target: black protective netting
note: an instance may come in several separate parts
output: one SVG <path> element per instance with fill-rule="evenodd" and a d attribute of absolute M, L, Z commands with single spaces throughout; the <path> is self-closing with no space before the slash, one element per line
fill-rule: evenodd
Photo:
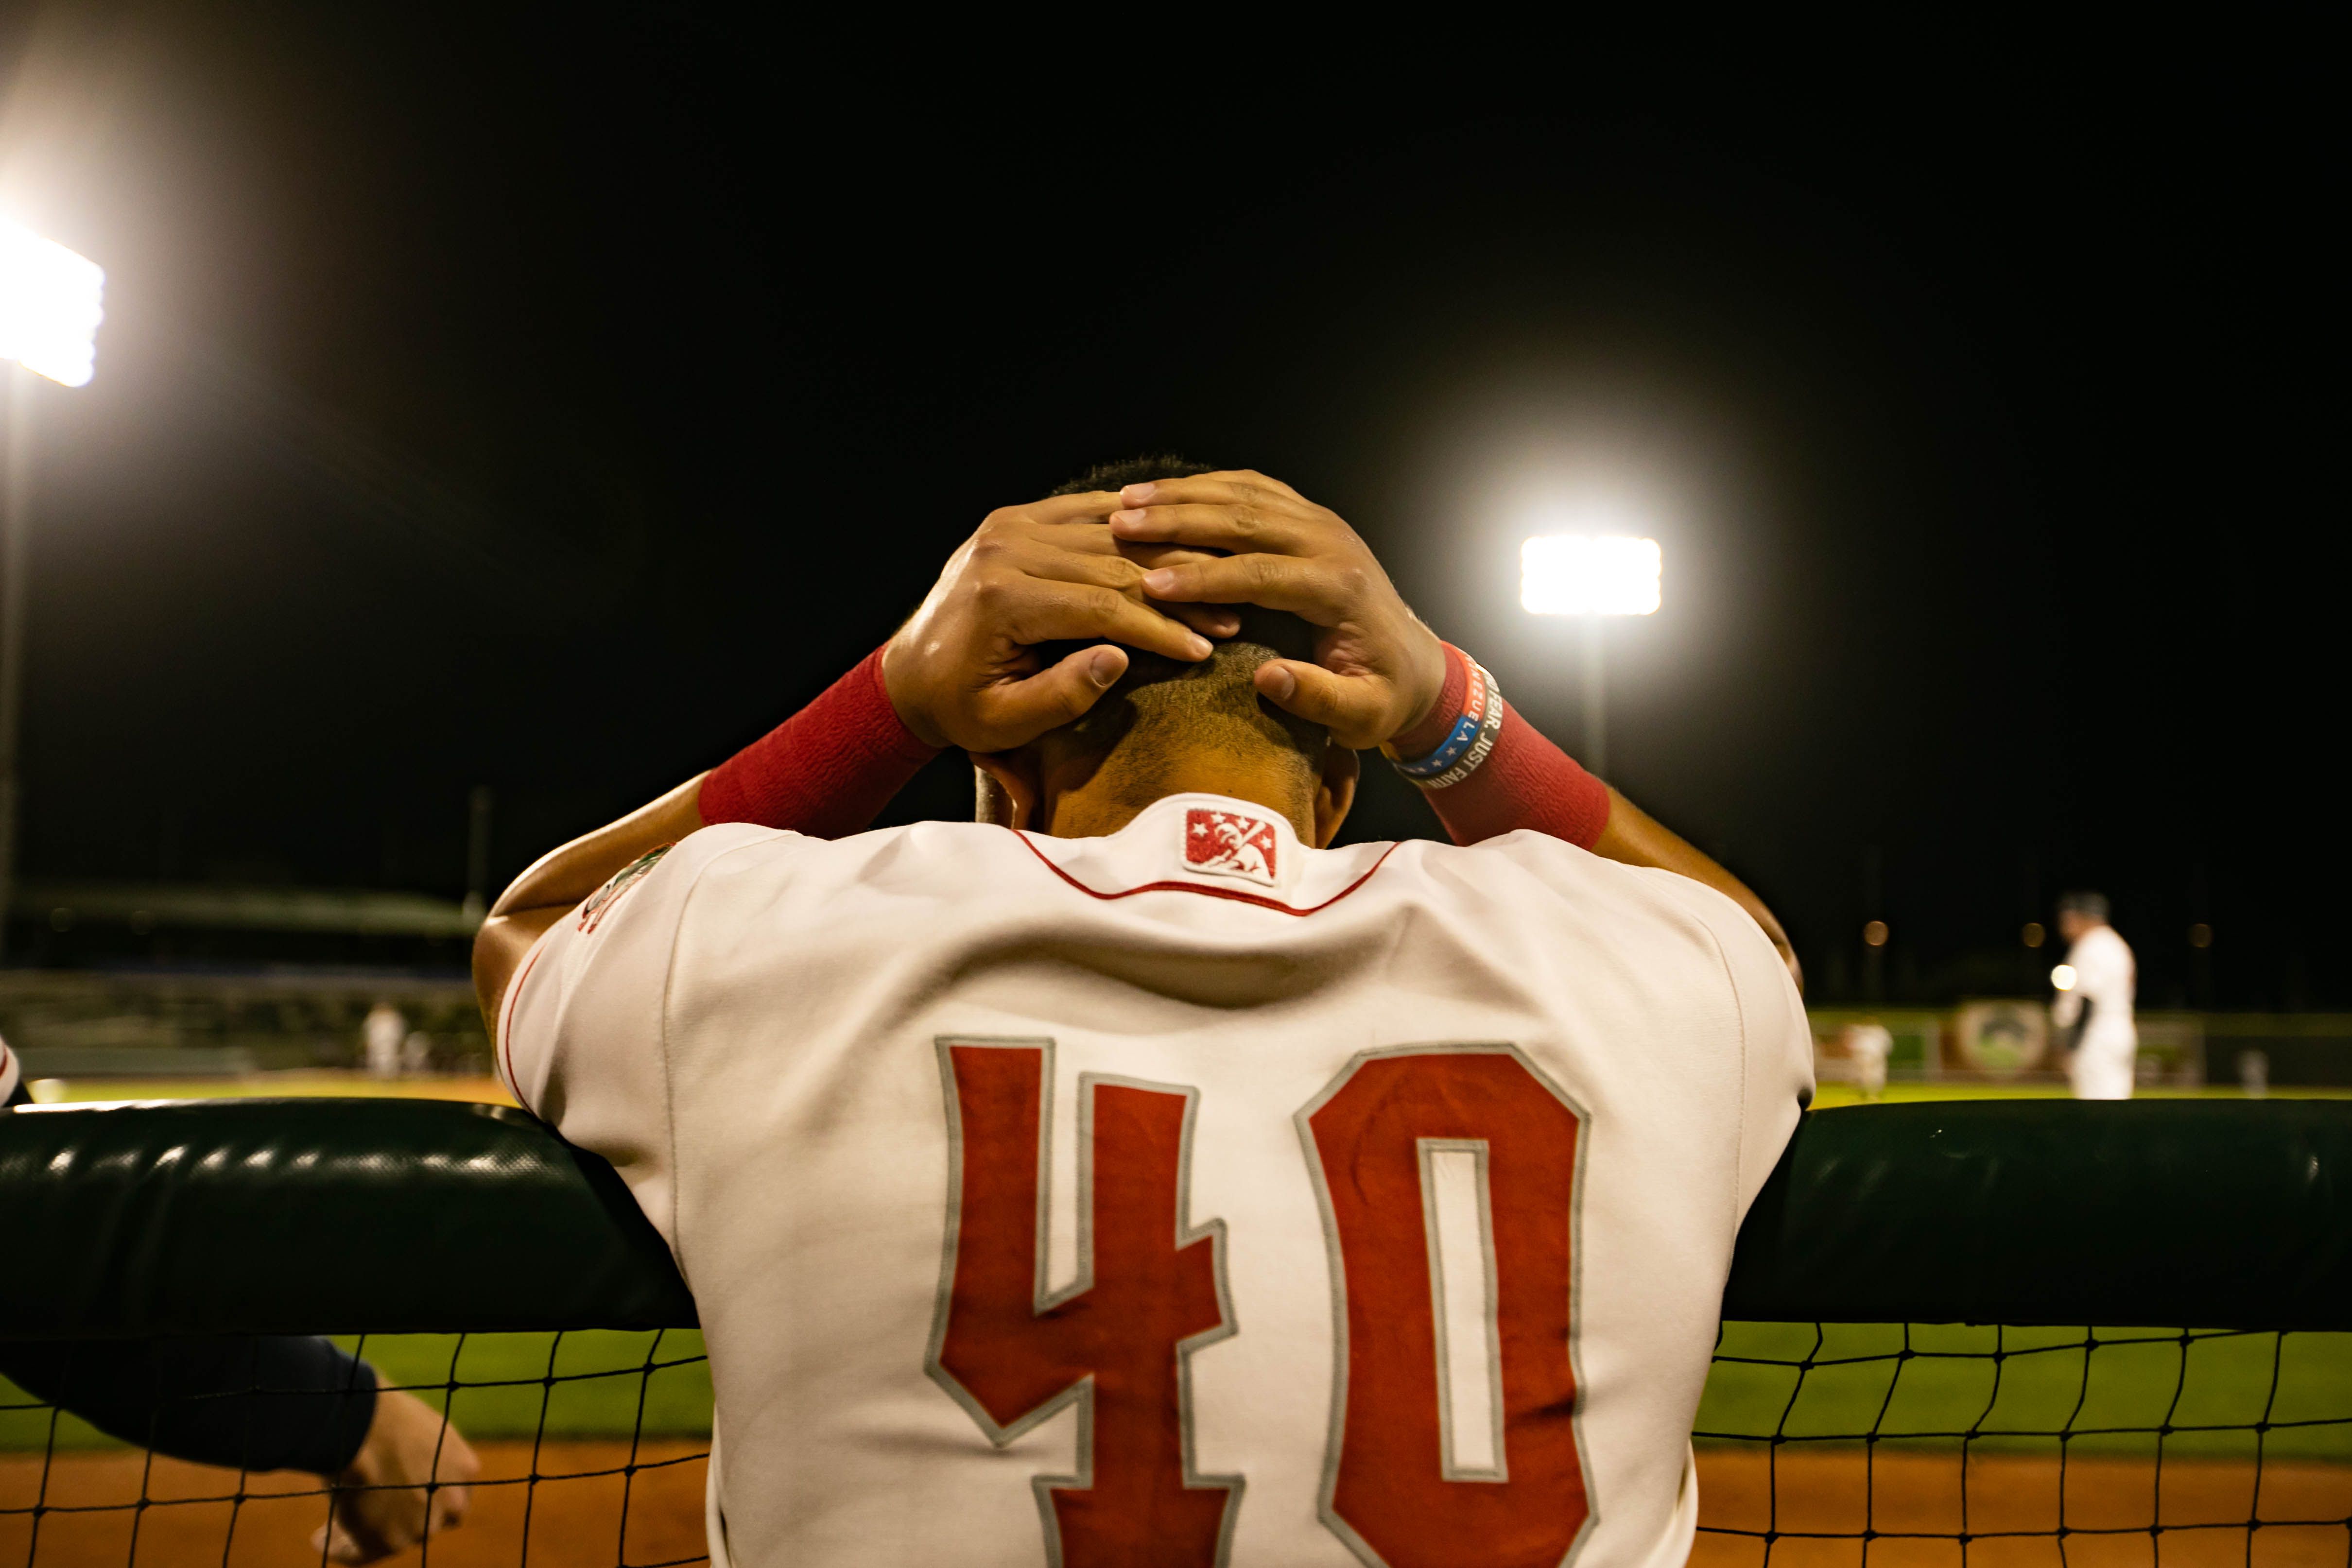
<path fill-rule="evenodd" d="M 1711 1563 L 2352 1563 L 2352 1334 L 2133 1328 L 2028 1328 L 1966 1325 L 1726 1323 L 1695 1435 L 1700 1456 L 1702 1531 L 1696 1560 Z"/>
<path fill-rule="evenodd" d="M 384 1385 L 414 1394 L 435 1412 L 421 1427 L 428 1454 L 412 1479 L 438 1492 L 461 1445 L 479 1466 L 467 1485 L 465 1521 L 396 1560 L 405 1563 L 615 1568 L 675 1568 L 705 1562 L 703 1495 L 709 1435 L 709 1385 L 699 1335 L 688 1331 L 352 1337 L 338 1341 L 376 1368 Z M 324 1542 L 312 1540 L 334 1508 L 370 1488 L 293 1470 L 261 1472 L 188 1463 L 123 1445 L 7 1383 L 0 1382 L 0 1564 L 46 1568 L 200 1563 L 242 1568 L 328 1561 Z M 245 1401 L 320 1397 L 313 1392 L 247 1384 L 184 1398 Z M 74 1350 L 105 1354 L 101 1341 Z"/>
<path fill-rule="evenodd" d="M 1726 1324 L 1698 1421 L 1702 1528 L 1695 1560 L 1704 1564 L 2105 1568 L 2127 1564 L 2352 1564 L 2352 1334 L 2131 1328 L 1737 1323 Z M 693 1333 L 576 1332 L 345 1340 L 394 1385 L 429 1402 L 481 1460 L 465 1524 L 426 1544 L 423 1563 L 658 1568 L 704 1562 L 702 1491 L 709 1416 L 708 1369 Z M 294 1472 L 258 1473 L 190 1465 L 110 1442 L 43 1403 L 0 1384 L 0 1566 L 216 1563 L 230 1568 L 324 1561 L 311 1539 L 338 1495 L 331 1480 Z M 214 1397 L 290 1396 L 291 1390 L 244 1387 Z"/>

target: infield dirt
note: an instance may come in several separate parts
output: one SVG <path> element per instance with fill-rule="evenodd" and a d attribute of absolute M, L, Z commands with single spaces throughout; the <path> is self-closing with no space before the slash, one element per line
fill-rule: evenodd
<path fill-rule="evenodd" d="M 2158 1502 L 2155 1469 L 2146 1462 L 2092 1458 L 2070 1463 L 2064 1480 L 2065 1552 L 2053 1534 L 2003 1538 L 2002 1531 L 2053 1531 L 2061 1520 L 2059 1467 L 2043 1459 L 1986 1457 L 1967 1465 L 1968 1568 L 2336 1568 L 2347 1559 L 2346 1525 L 2267 1527 L 2254 1533 L 2251 1559 L 2243 1522 L 2253 1511 L 2253 1466 L 2187 1460 L 2164 1466 L 2160 1537 L 2147 1533 Z M 324 1511 L 309 1477 L 249 1477 L 231 1542 L 229 1502 L 171 1500 L 218 1497 L 235 1490 L 235 1473 L 159 1459 L 146 1483 L 151 1507 L 136 1510 L 144 1456 L 118 1450 L 59 1455 L 49 1470 L 49 1504 L 110 1511 L 44 1515 L 37 1557 L 27 1558 L 31 1523 L 23 1514 L 0 1518 L 0 1563 L 11 1568 L 174 1568 L 198 1563 L 234 1568 L 316 1568 L 319 1554 L 308 1542 Z M 1788 1531 L 1771 1548 L 1773 1568 L 1864 1568 L 1861 1539 L 1804 1540 L 1802 1532 L 1887 1531 L 1869 1543 L 1869 1568 L 1963 1568 L 1960 1460 L 1950 1453 L 1864 1457 L 1859 1451 L 1782 1457 L 1775 1483 L 1763 1454 L 1711 1450 L 1700 1453 L 1702 1526 Z M 583 1475 L 626 1463 L 625 1442 L 548 1443 L 530 1511 L 528 1559 L 524 1556 L 525 1487 L 483 1484 L 466 1527 L 393 1561 L 455 1568 L 604 1568 L 620 1562 L 621 1477 Z M 641 1469 L 629 1489 L 627 1563 L 699 1562 L 703 1551 L 703 1465 L 699 1442 L 667 1440 L 640 1447 Z M 2263 1469 L 2260 1513 L 2266 1519 L 2352 1518 L 2352 1467 L 2274 1463 Z M 1701 1532 L 1692 1568 L 1762 1568 L 1762 1540 Z M 38 1455 L 0 1456 L 0 1507 L 26 1507 L 41 1484 Z M 530 1443 L 480 1443 L 487 1482 L 515 1482 L 530 1472 Z M 1943 1539 L 1904 1539 L 1905 1532 L 1930 1532 Z"/>
<path fill-rule="evenodd" d="M 2167 1461 L 2159 1488 L 2155 1464 L 2141 1459 L 2081 1458 L 2064 1466 L 2063 1519 L 2069 1531 L 2061 1552 L 2061 1467 L 2051 1458 L 1990 1456 L 1969 1458 L 1965 1490 L 1957 1452 L 1864 1454 L 1860 1448 L 1780 1458 L 1775 1479 L 1763 1451 L 1701 1450 L 1701 1528 L 1692 1568 L 1761 1568 L 1767 1554 L 1761 1538 L 1707 1533 L 1706 1528 L 1788 1531 L 1770 1547 L 1771 1568 L 1864 1568 L 1864 1530 L 1883 1532 L 1868 1543 L 1868 1568 L 1963 1568 L 1959 1532 L 1969 1531 L 1966 1568 L 2331 1568 L 2347 1561 L 2347 1526 L 2270 1526 L 2253 1531 L 2251 1557 L 2245 1521 L 2255 1515 L 2256 1467 L 2244 1461 Z M 2259 1516 L 2268 1520 L 2352 1520 L 2352 1466 L 2273 1462 L 2262 1467 Z M 1852 1539 L 1803 1539 L 1808 1532 Z"/>
<path fill-rule="evenodd" d="M 118 1450 L 59 1454 L 50 1466 L 47 1502 L 53 1508 L 106 1511 L 43 1514 L 37 1556 L 28 1556 L 32 1521 L 23 1513 L 0 1517 L 0 1563 L 14 1568 L 186 1568 L 194 1563 L 236 1568 L 317 1568 L 321 1559 L 310 1539 L 326 1513 L 315 1478 L 289 1472 L 247 1477 L 244 1503 L 172 1500 L 221 1498 L 236 1490 L 236 1472 L 160 1458 L 146 1474 L 146 1455 Z M 493 1440 L 475 1445 L 485 1467 L 466 1525 L 432 1541 L 429 1554 L 413 1551 L 387 1561 L 402 1567 L 426 1562 L 436 1568 L 607 1568 L 620 1562 L 623 1476 L 588 1474 L 616 1469 L 629 1461 L 629 1444 L 616 1441 L 549 1442 L 539 1453 L 537 1487 L 520 1484 L 531 1473 L 532 1444 Z M 700 1563 L 704 1554 L 704 1441 L 648 1440 L 637 1448 L 638 1470 L 628 1491 L 627 1563 Z M 0 1508 L 26 1508 L 38 1494 L 43 1473 L 40 1455 L 0 1456 Z M 530 1492 L 528 1558 L 524 1547 L 526 1492 Z M 151 1505 L 138 1510 L 143 1474 Z"/>

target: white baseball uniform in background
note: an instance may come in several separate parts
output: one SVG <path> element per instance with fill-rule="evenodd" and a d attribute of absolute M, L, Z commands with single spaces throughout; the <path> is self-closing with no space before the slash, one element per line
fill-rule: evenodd
<path fill-rule="evenodd" d="M 1894 1044 L 1891 1031 L 1874 1019 L 1849 1026 L 1844 1032 L 1846 1052 L 1853 1062 L 1857 1085 L 1865 1095 L 1875 1098 L 1884 1093 L 1886 1082 L 1887 1062 Z"/>
<path fill-rule="evenodd" d="M 632 867 L 543 938 L 509 991 L 500 1065 L 521 1103 L 615 1166 L 672 1249 L 700 1307 L 716 1392 L 713 1558 L 736 1564 L 1169 1565 L 1535 1564 L 1679 1568 L 1692 1543 L 1697 1500 L 1688 1443 L 1738 1227 L 1811 1095 L 1811 1035 L 1789 975 L 1755 923 L 1721 894 L 1664 871 L 1632 869 L 1530 831 L 1465 848 L 1423 842 L 1312 850 L 1271 811 L 1213 795 L 1166 798 L 1114 836 L 1072 841 L 937 821 L 826 841 L 747 825 L 716 826 Z"/>
<path fill-rule="evenodd" d="M 2101 923 L 2073 942 L 2065 961 L 2076 972 L 2074 988 L 2058 995 L 2052 1010 L 2053 1021 L 2062 1028 L 2074 1028 L 2086 1007 L 2089 1010 L 2067 1067 L 2074 1098 L 2120 1100 L 2132 1097 L 2137 1048 L 2135 1016 L 2136 965 L 2130 947 L 2112 926 Z"/>

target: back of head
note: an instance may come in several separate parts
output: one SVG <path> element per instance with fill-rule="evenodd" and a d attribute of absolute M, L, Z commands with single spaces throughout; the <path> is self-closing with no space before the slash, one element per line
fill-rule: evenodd
<path fill-rule="evenodd" d="M 2085 890 L 2064 893 L 2057 902 L 2057 909 L 2062 915 L 2074 915 L 2094 923 L 2106 923 L 2110 918 L 2110 907 L 2108 899 L 2100 893 Z"/>
<path fill-rule="evenodd" d="M 1256 669 L 1271 659 L 1311 660 L 1318 632 L 1297 615 L 1242 605 L 1239 633 L 1216 643 L 1211 657 L 1192 665 L 1132 649 L 1128 671 L 1087 715 L 1042 737 L 1034 743 L 1048 775 L 1095 780 L 1105 796 L 1137 810 L 1169 794 L 1196 789 L 1233 793 L 1217 786 L 1218 778 L 1241 772 L 1294 795 L 1302 812 L 1312 800 L 1330 744 L 1328 729 L 1279 710 L 1259 695 L 1253 682 Z M 1147 456 L 1098 466 L 1053 492 L 1057 495 L 1118 489 L 1126 485 L 1212 471 L 1209 466 L 1170 456 Z M 1049 661 L 1069 652 L 1068 646 L 1041 649 Z"/>

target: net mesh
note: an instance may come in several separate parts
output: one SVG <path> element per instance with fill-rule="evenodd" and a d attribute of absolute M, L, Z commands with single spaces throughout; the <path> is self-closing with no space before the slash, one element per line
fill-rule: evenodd
<path fill-rule="evenodd" d="M 698 1333 L 573 1331 L 555 1333 L 354 1337 L 337 1340 L 376 1368 L 384 1386 L 410 1392 L 441 1413 L 432 1444 L 441 1474 L 459 1444 L 478 1458 L 463 1522 L 397 1559 L 404 1563 L 625 1568 L 677 1568 L 706 1562 L 703 1499 L 711 1408 L 707 1365 Z M 337 1501 L 364 1490 L 299 1472 L 231 1470 L 171 1459 L 123 1447 L 55 1407 L 0 1382 L 0 1563 L 34 1568 L 197 1563 L 248 1568 L 330 1562 L 320 1532 Z M 299 1391 L 249 1385 L 194 1398 L 310 1397 Z"/>
<path fill-rule="evenodd" d="M 2123 1568 L 2124 1564 L 2352 1565 L 2352 1334 L 2132 1328 L 2048 1328 L 1734 1322 L 1724 1326 L 1695 1433 L 1701 1476 L 1700 1532 L 1693 1561 L 1706 1568 Z M 404 1336 L 341 1342 L 437 1409 L 481 1458 L 466 1522 L 401 1561 L 577 1568 L 677 1568 L 704 1562 L 703 1502 L 710 1389 L 698 1334 L 576 1331 L 562 1333 Z M 310 1475 L 216 1469 L 157 1458 L 110 1442 L 67 1415 L 0 1384 L 0 1566 L 214 1563 L 237 1568 L 327 1561 L 315 1539 L 337 1490 Z"/>
<path fill-rule="evenodd" d="M 1701 1469 L 1700 1563 L 1808 1568 L 1813 1564 L 2084 1565 L 2136 1563 L 2352 1564 L 2352 1334 L 2179 1329 L 1726 1323 L 1695 1433 Z"/>

